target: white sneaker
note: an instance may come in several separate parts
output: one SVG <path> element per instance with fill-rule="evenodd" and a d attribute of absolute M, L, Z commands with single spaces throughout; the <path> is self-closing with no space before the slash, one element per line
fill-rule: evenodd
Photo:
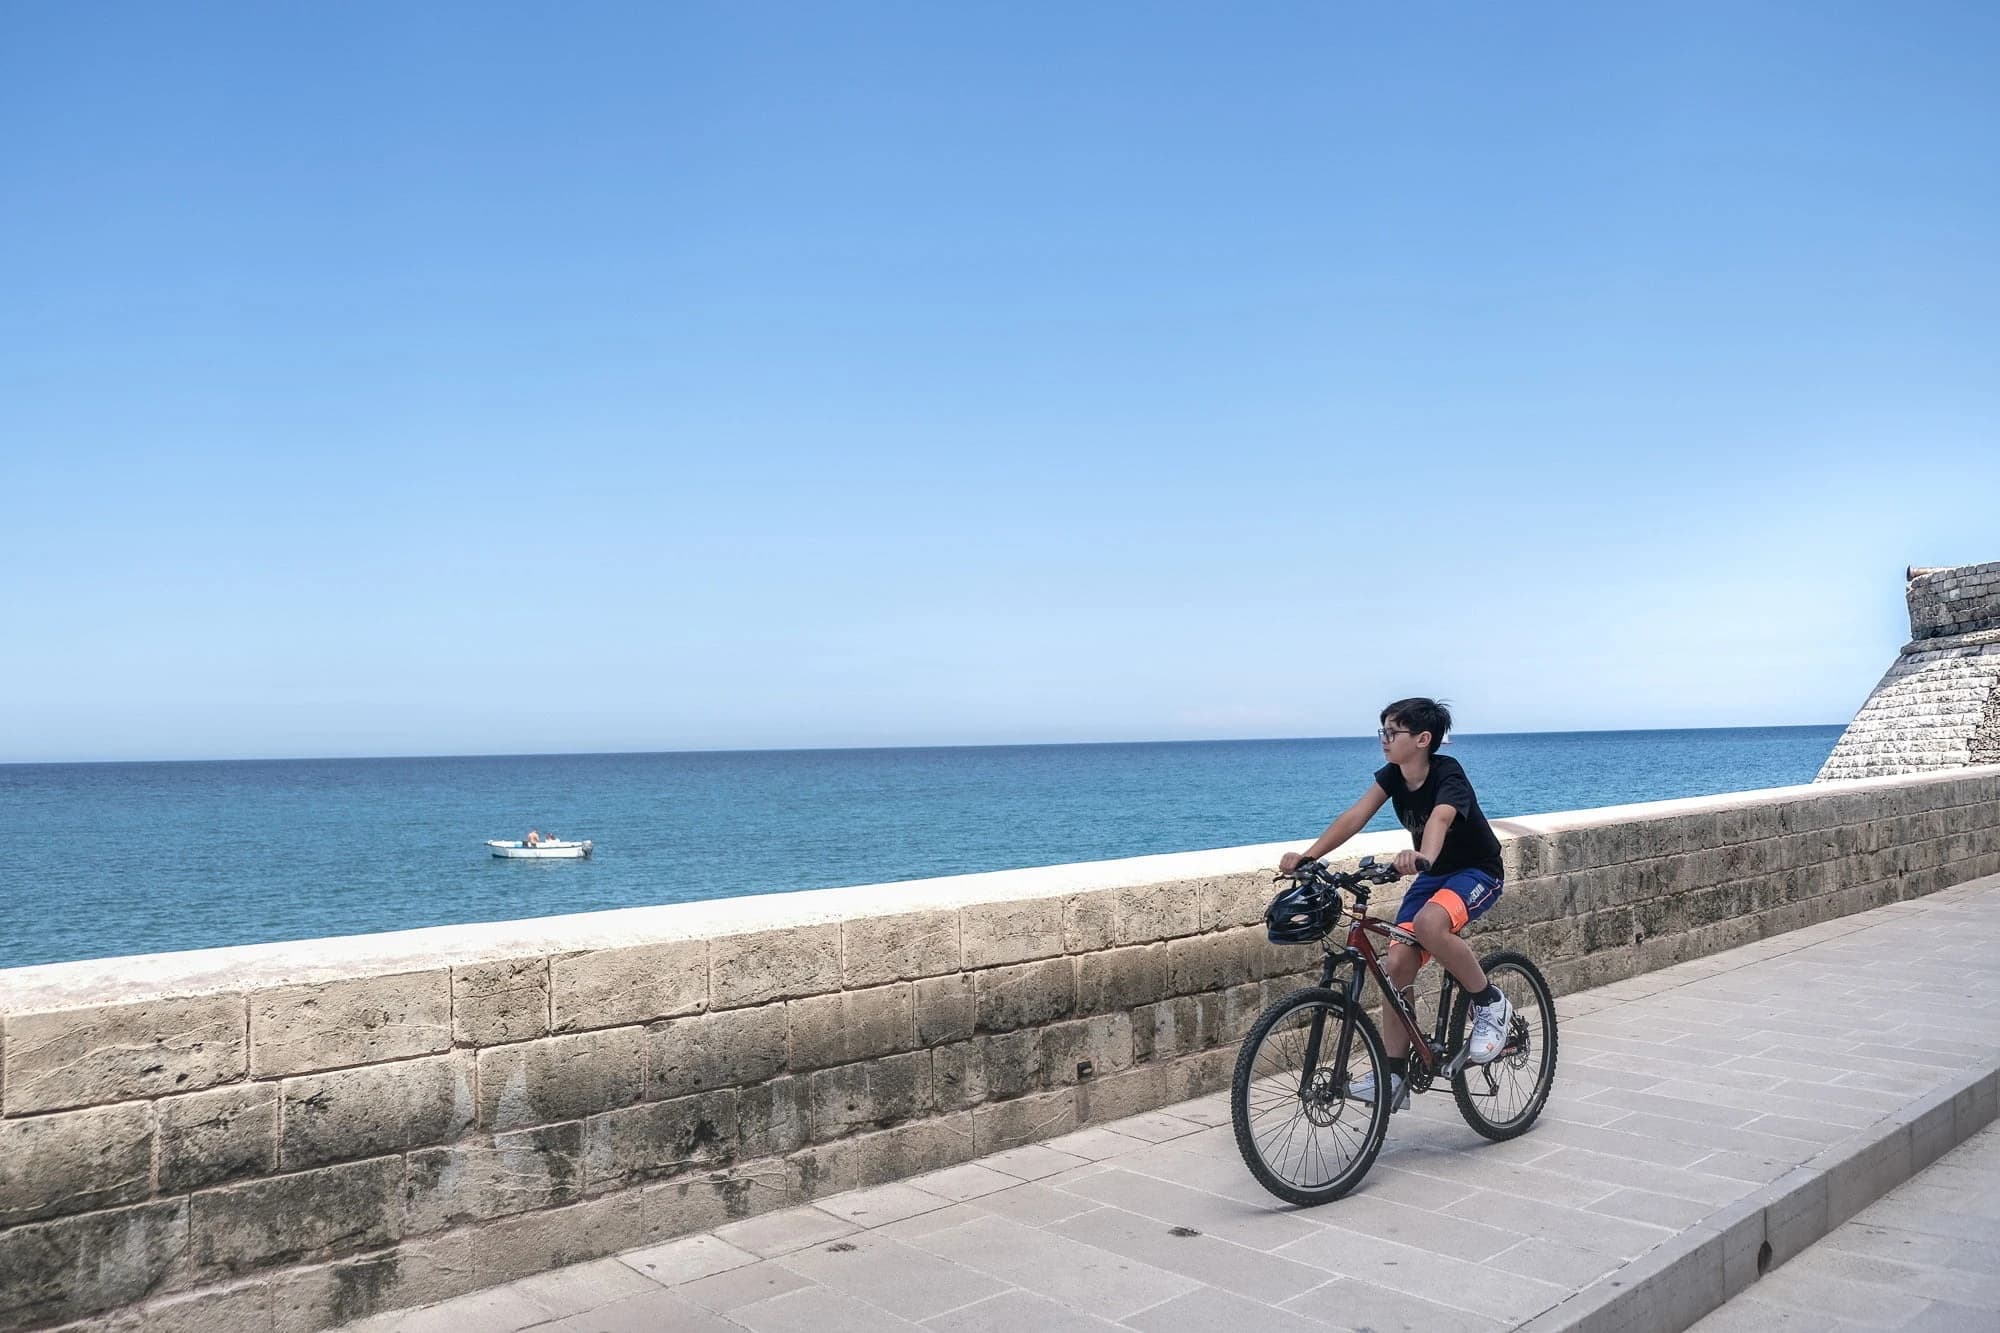
<path fill-rule="evenodd" d="M 1372 1070 L 1349 1082 L 1348 1095 L 1356 1100 L 1372 1104 L 1375 1100 L 1377 1084 L 1376 1074 Z M 1391 1074 L 1390 1079 L 1390 1107 L 1392 1111 L 1400 1108 L 1404 1101 L 1406 1080 L 1404 1076 Z"/>
<path fill-rule="evenodd" d="M 1472 1013 L 1472 1028 L 1467 1044 L 1467 1063 L 1482 1064 L 1492 1061 L 1504 1045 L 1513 1010 L 1503 993 L 1498 1000 L 1490 1004 L 1474 1006 Z"/>

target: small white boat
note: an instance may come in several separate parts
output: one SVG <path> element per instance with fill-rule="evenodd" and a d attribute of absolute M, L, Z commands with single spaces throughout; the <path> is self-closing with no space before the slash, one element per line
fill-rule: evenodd
<path fill-rule="evenodd" d="M 486 844 L 496 858 L 565 859 L 587 859 L 591 856 L 593 843 L 589 840 L 571 841 L 548 839 L 531 846 L 523 841 L 488 840 Z"/>

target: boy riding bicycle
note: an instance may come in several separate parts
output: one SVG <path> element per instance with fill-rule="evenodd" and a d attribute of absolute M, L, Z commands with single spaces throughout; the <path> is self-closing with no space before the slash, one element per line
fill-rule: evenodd
<path fill-rule="evenodd" d="M 1371 787 L 1302 853 L 1284 853 L 1278 867 L 1288 874 L 1302 862 L 1325 857 L 1361 831 L 1386 801 L 1392 803 L 1399 821 L 1411 834 L 1414 850 L 1398 853 L 1393 864 L 1400 874 L 1418 873 L 1403 901 L 1396 920 L 1422 942 L 1422 951 L 1400 943 L 1391 946 L 1384 968 L 1398 992 L 1410 986 L 1423 962 L 1433 955 L 1474 1000 L 1467 1063 L 1486 1064 L 1500 1051 L 1512 1012 L 1506 997 L 1489 981 L 1474 951 L 1457 933 L 1484 914 L 1501 897 L 1503 871 L 1500 847 L 1457 760 L 1436 754 L 1453 724 L 1449 711 L 1435 700 L 1420 697 L 1400 700 L 1382 709 L 1377 736 L 1387 763 L 1375 773 Z M 1385 1011 L 1381 1034 L 1391 1078 L 1389 1105 L 1393 1111 L 1406 1103 L 1409 1037 L 1402 1024 L 1390 1021 Z M 1376 1081 L 1372 1070 L 1354 1081 L 1348 1092 L 1359 1100 L 1374 1101 Z"/>

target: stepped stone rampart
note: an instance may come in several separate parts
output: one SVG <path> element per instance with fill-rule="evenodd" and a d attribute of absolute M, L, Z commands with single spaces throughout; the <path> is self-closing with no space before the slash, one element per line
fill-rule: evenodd
<path fill-rule="evenodd" d="M 1239 1039 L 1262 1006 L 1298 983 L 1314 952 L 1270 946 L 1260 923 L 1279 846 L 1266 846 L 475 926 L 0 970 L 0 1327 L 293 1333 L 465 1292 L 1153 1108 L 1227 1085 Z M 1505 898 L 1477 928 L 1480 948 L 1520 947 L 1540 960 L 1560 994 L 2000 872 L 2000 768 L 1817 785 L 1497 821 L 1509 873 Z M 1357 839 L 1352 854 L 1391 852 L 1407 840 L 1388 833 Z"/>
<path fill-rule="evenodd" d="M 1935 771 L 1972 765 L 2000 763 L 2000 562 L 1948 568 L 1912 568 L 1908 571 L 1907 596 L 1912 637 L 1839 740 L 1818 776 L 1820 781 Z"/>

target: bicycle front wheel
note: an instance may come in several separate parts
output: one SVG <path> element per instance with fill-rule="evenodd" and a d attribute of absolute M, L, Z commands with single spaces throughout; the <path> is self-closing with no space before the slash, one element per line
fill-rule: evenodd
<path fill-rule="evenodd" d="M 1551 991 L 1538 969 L 1525 955 L 1501 950 L 1480 960 L 1488 978 L 1509 1000 L 1513 1013 L 1500 1052 L 1487 1065 L 1465 1065 L 1453 1079 L 1454 1098 L 1464 1119 L 1476 1132 L 1491 1140 L 1504 1141 L 1524 1133 L 1539 1115 L 1550 1093 L 1557 1061 L 1557 1023 Z M 1470 1018 L 1471 997 L 1461 989 L 1450 1014 L 1449 1050 L 1463 1050 Z"/>
<path fill-rule="evenodd" d="M 1338 992 L 1311 987 L 1280 999 L 1259 1017 L 1242 1045 L 1232 1081 L 1231 1110 L 1237 1146 L 1253 1176 L 1270 1192 L 1288 1202 L 1307 1207 L 1340 1198 L 1364 1177 L 1384 1141 L 1389 1116 L 1388 1069 L 1380 1037 L 1371 1019 Z M 1356 1083 L 1375 1090 L 1368 1100 L 1356 1095 Z"/>

